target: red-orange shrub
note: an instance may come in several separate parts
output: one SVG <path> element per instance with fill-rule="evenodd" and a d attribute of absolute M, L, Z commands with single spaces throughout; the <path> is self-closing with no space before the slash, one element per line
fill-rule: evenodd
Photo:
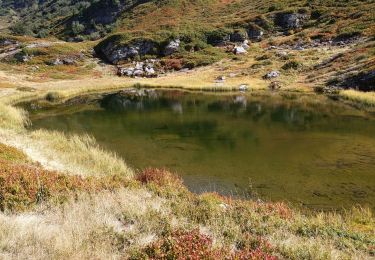
<path fill-rule="evenodd" d="M 136 177 L 137 180 L 144 184 L 150 183 L 154 183 L 160 186 L 175 185 L 177 186 L 175 187 L 182 186 L 182 182 L 181 178 L 176 175 L 175 175 L 164 169 L 148 168 L 138 174 Z"/>

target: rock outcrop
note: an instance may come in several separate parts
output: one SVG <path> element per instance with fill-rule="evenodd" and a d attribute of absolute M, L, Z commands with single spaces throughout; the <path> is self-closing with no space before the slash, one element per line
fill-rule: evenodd
<path fill-rule="evenodd" d="M 275 19 L 275 24 L 285 30 L 297 29 L 301 28 L 308 19 L 309 17 L 307 13 L 284 12 L 276 14 Z"/>
<path fill-rule="evenodd" d="M 231 33 L 229 37 L 231 42 L 243 42 L 248 39 L 248 35 L 246 31 L 242 31 L 238 30 L 236 31 L 232 33 Z"/>
<path fill-rule="evenodd" d="M 167 56 L 168 56 L 178 51 L 180 46 L 180 42 L 181 43 L 179 39 L 174 39 L 176 40 L 171 40 L 167 45 L 164 50 L 164 55 Z"/>
<path fill-rule="evenodd" d="M 263 29 L 258 26 L 254 25 L 250 25 L 252 26 L 249 26 L 248 31 L 247 33 L 250 40 L 255 41 L 261 41 L 264 34 L 264 33 Z"/>
<path fill-rule="evenodd" d="M 103 46 L 100 47 L 100 52 L 105 56 L 107 60 L 113 64 L 118 64 L 129 59 L 132 59 L 139 56 L 140 57 L 144 56 L 148 54 L 158 54 L 155 50 L 156 45 L 152 40 L 140 39 L 139 40 L 135 40 L 124 45 L 120 44 L 116 44 L 112 42 L 109 42 Z"/>
<path fill-rule="evenodd" d="M 344 78 L 337 80 L 340 82 L 337 84 L 335 84 L 341 88 L 349 89 L 354 89 L 362 91 L 375 91 L 375 70 L 370 70 L 370 71 L 358 73 L 354 75 L 344 77 Z"/>

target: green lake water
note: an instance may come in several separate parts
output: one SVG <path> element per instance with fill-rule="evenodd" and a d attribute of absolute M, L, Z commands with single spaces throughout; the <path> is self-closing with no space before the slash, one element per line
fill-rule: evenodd
<path fill-rule="evenodd" d="M 254 196 L 268 200 L 283 200 L 299 205 L 320 209 L 332 209 L 347 208 L 358 204 L 375 208 L 375 120 L 370 115 L 322 96 L 268 93 L 264 94 L 215 94 L 193 93 L 178 91 L 159 91 L 150 93 L 143 97 L 124 95 L 107 96 L 104 100 L 81 104 L 73 104 L 46 109 L 31 109 L 32 128 L 57 130 L 69 133 L 87 133 L 95 137 L 99 144 L 106 149 L 115 152 L 134 168 L 157 167 L 166 168 L 181 175 L 186 185 L 193 191 L 198 192 L 211 191 L 242 196 Z"/>

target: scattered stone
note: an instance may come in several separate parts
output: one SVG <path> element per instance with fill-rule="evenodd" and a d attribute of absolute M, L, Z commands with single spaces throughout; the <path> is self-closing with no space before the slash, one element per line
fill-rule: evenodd
<path fill-rule="evenodd" d="M 285 51 L 278 51 L 277 53 L 276 51 L 276 56 L 281 57 L 279 58 L 284 58 L 288 57 L 288 53 Z"/>
<path fill-rule="evenodd" d="M 297 46 L 296 46 L 292 49 L 300 51 L 306 50 L 305 49 L 303 46 L 299 45 Z"/>
<path fill-rule="evenodd" d="M 245 53 L 247 53 L 246 49 L 242 46 L 235 46 L 233 50 L 233 53 L 237 55 L 247 54 Z"/>
<path fill-rule="evenodd" d="M 164 55 L 166 55 L 167 56 L 172 54 L 176 52 L 177 52 L 180 46 L 180 41 L 181 40 L 178 39 L 170 41 L 166 47 L 165 46 Z"/>
<path fill-rule="evenodd" d="M 40 67 L 36 65 L 31 67 L 32 71 L 36 71 L 39 70 Z"/>
<path fill-rule="evenodd" d="M 12 45 L 18 45 L 19 43 L 20 42 L 11 39 L 3 38 L 5 39 L 1 39 L 0 42 L 0 47 L 6 47 Z"/>
<path fill-rule="evenodd" d="M 24 63 L 30 61 L 33 57 L 27 54 L 23 54 L 22 52 L 20 53 L 16 53 L 14 57 L 15 57 L 15 58 L 18 62 L 22 62 Z"/>
<path fill-rule="evenodd" d="M 218 76 L 216 79 L 216 81 L 223 82 L 227 79 L 226 78 L 225 76 Z"/>
<path fill-rule="evenodd" d="M 52 63 L 52 65 L 56 66 L 59 65 L 63 65 L 63 61 L 58 58 L 56 58 Z"/>
<path fill-rule="evenodd" d="M 70 57 L 66 57 L 62 59 L 62 63 L 65 65 L 74 65 L 76 64 L 76 60 Z"/>
<path fill-rule="evenodd" d="M 265 79 L 269 79 L 276 78 L 280 76 L 280 72 L 275 70 L 273 71 L 272 71 L 266 74 L 263 78 Z"/>
<path fill-rule="evenodd" d="M 247 84 L 243 84 L 239 86 L 239 91 L 243 91 L 243 92 L 248 90 L 248 85 Z"/>

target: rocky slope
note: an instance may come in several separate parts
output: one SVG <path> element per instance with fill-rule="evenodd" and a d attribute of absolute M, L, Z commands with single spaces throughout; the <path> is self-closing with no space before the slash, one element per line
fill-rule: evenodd
<path fill-rule="evenodd" d="M 118 74 L 122 76 L 139 77 L 153 77 L 168 72 L 208 65 L 224 59 L 240 60 L 255 49 L 249 49 L 255 44 L 266 50 L 274 50 L 278 52 L 277 58 L 285 60 L 285 64 L 279 69 L 300 71 L 306 74 L 310 83 L 343 88 L 354 88 L 366 91 L 374 90 L 374 45 L 375 19 L 374 10 L 375 4 L 372 0 L 352 1 L 295 1 L 284 0 L 278 2 L 247 0 L 166 0 L 162 1 L 144 0 L 48 1 L 8 1 L 0 3 L 4 14 L 16 18 L 10 27 L 12 34 L 29 35 L 36 37 L 57 37 L 63 40 L 76 42 L 97 40 L 87 46 L 94 46 L 95 55 L 112 64 L 118 66 Z M 349 51 L 316 63 L 308 69 L 296 59 L 290 59 L 289 50 L 298 51 L 337 48 L 349 48 Z M 2 47 L 2 58 L 15 56 L 18 62 L 27 62 L 31 55 L 37 56 L 41 53 L 39 49 L 31 51 L 17 41 L 12 44 L 6 43 L 13 40 L 8 37 Z M 43 61 L 54 65 L 66 64 L 63 59 L 73 60 L 82 55 L 77 51 L 65 51 L 56 56 L 47 51 L 49 61 Z M 342 68 L 343 73 L 334 73 L 335 68 Z M 272 65 L 273 59 L 262 59 Z M 281 74 L 274 69 L 273 74 Z M 313 59 L 319 59 L 317 54 Z M 349 58 L 354 55 L 357 59 Z"/>

